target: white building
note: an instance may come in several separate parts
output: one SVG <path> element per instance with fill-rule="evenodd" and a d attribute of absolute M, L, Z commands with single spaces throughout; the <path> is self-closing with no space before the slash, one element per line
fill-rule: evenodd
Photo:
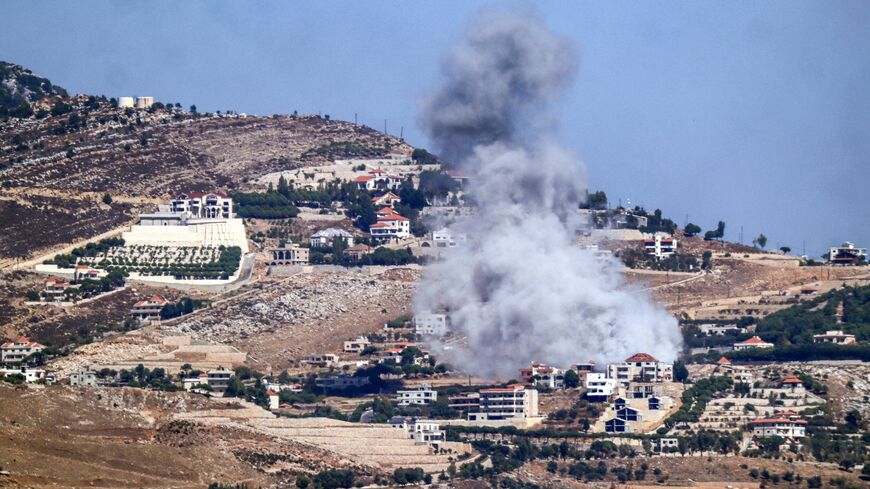
<path fill-rule="evenodd" d="M 181 213 L 188 213 L 192 218 L 205 219 L 232 219 L 234 216 L 232 199 L 222 192 L 187 192 L 181 194 L 170 202 L 170 212 L 178 214 Z"/>
<path fill-rule="evenodd" d="M 833 264 L 850 265 L 857 264 L 867 260 L 867 248 L 856 248 L 852 242 L 845 242 L 839 247 L 833 247 L 829 249 L 828 256 L 828 261 Z"/>
<path fill-rule="evenodd" d="M 387 174 L 386 170 L 378 169 L 373 169 L 368 171 L 368 175 L 360 176 L 354 180 L 360 190 L 375 191 L 397 190 L 401 187 L 402 181 L 399 177 Z"/>
<path fill-rule="evenodd" d="M 351 353 L 358 353 L 362 352 L 365 348 L 371 344 L 371 342 L 368 338 L 364 336 L 360 336 L 353 340 L 345 341 L 343 347 L 343 351 Z"/>
<path fill-rule="evenodd" d="M 227 369 L 223 367 L 219 367 L 218 369 L 208 371 L 206 374 L 206 383 L 215 391 L 222 392 L 227 389 L 230 379 L 235 373 L 231 370 Z"/>
<path fill-rule="evenodd" d="M 603 402 L 610 398 L 615 392 L 617 387 L 617 383 L 615 379 L 609 378 L 603 373 L 590 372 L 586 376 L 585 386 L 587 391 L 586 395 L 588 399 L 593 402 Z"/>
<path fill-rule="evenodd" d="M 135 108 L 140 109 L 148 109 L 153 105 L 154 101 L 153 97 L 149 96 L 137 96 L 135 102 Z"/>
<path fill-rule="evenodd" d="M 397 195 L 392 192 L 388 192 L 380 196 L 372 197 L 372 204 L 375 206 L 384 206 L 395 207 L 395 205 L 401 203 L 401 198 Z"/>
<path fill-rule="evenodd" d="M 440 337 L 445 335 L 448 331 L 448 320 L 446 314 L 441 314 L 425 313 L 423 314 L 419 314 L 414 317 L 415 331 L 419 335 Z"/>
<path fill-rule="evenodd" d="M 161 318 L 160 313 L 167 303 L 166 299 L 158 295 L 153 295 L 149 298 L 135 303 L 131 311 L 131 316 L 135 319 L 141 322 L 147 322 L 160 321 Z"/>
<path fill-rule="evenodd" d="M 806 421 L 802 419 L 792 419 L 784 417 L 772 417 L 770 418 L 764 418 L 756 419 L 750 422 L 750 426 L 753 432 L 753 436 L 763 438 L 778 436 L 785 438 L 801 438 L 805 436 L 805 429 Z"/>
<path fill-rule="evenodd" d="M 420 405 L 426 405 L 434 403 L 437 399 L 438 392 L 431 389 L 430 384 L 422 384 L 417 389 L 411 390 L 397 390 L 397 401 L 399 406 Z"/>
<path fill-rule="evenodd" d="M 647 382 L 665 382 L 673 380 L 673 365 L 669 363 L 661 362 L 649 354 L 643 353 L 638 353 L 626 359 L 624 363 L 608 365 L 608 377 L 614 379 L 619 383 L 623 384 L 627 384 L 634 381 Z"/>
<path fill-rule="evenodd" d="M 754 336 L 744 341 L 735 343 L 734 343 L 733 347 L 734 351 L 738 351 L 750 349 L 755 348 L 774 348 L 774 344 L 767 342 L 763 340 L 758 336 Z"/>
<path fill-rule="evenodd" d="M 30 368 L 22 366 L 23 367 L 11 368 L 0 368 L 0 376 L 6 376 L 19 375 L 23 376 L 26 383 L 32 383 L 44 380 L 50 383 L 52 379 L 50 377 L 44 370 L 35 368 Z"/>
<path fill-rule="evenodd" d="M 280 405 L 280 398 L 278 393 L 272 390 L 266 390 L 266 394 L 269 398 L 269 409 L 274 411 L 279 409 Z"/>
<path fill-rule="evenodd" d="M 840 330 L 828 330 L 825 334 L 813 335 L 813 339 L 814 343 L 832 343 L 842 345 L 847 345 L 856 344 L 856 339 L 855 335 L 847 334 Z"/>
<path fill-rule="evenodd" d="M 742 330 L 735 324 L 722 324 L 722 325 L 713 323 L 715 324 L 704 324 L 698 325 L 699 331 L 707 336 L 720 336 L 731 333 L 736 333 Z"/>
<path fill-rule="evenodd" d="M 303 362 L 309 365 L 317 367 L 329 367 L 334 365 L 338 363 L 339 359 L 338 355 L 332 354 L 312 354 L 307 357 Z"/>
<path fill-rule="evenodd" d="M 550 389 L 560 389 L 565 387 L 564 382 L 564 370 L 555 367 L 551 367 L 545 364 L 537 362 L 532 362 L 529 368 L 523 368 L 519 370 L 522 381 L 533 384 L 538 387 Z"/>
<path fill-rule="evenodd" d="M 39 343 L 32 341 L 28 338 L 24 337 L 20 337 L 14 341 L 3 343 L 0 347 L 0 362 L 5 363 L 20 363 L 27 357 L 43 350 L 45 346 Z"/>
<path fill-rule="evenodd" d="M 310 245 L 313 247 L 328 247 L 333 245 L 335 239 L 340 239 L 344 240 L 346 246 L 353 246 L 354 242 L 354 238 L 352 234 L 342 229 L 336 228 L 329 228 L 315 232 L 310 238 Z"/>
<path fill-rule="evenodd" d="M 432 240 L 436 248 L 442 248 L 446 247 L 450 248 L 464 245 L 467 240 L 466 234 L 455 234 L 446 227 L 432 232 Z"/>
<path fill-rule="evenodd" d="M 372 237 L 384 240 L 395 239 L 403 239 L 410 236 L 410 221 L 405 217 L 397 213 L 393 212 L 391 213 L 378 216 L 378 222 L 370 226 L 369 231 Z"/>
<path fill-rule="evenodd" d="M 118 98 L 118 104 L 119 108 L 133 108 L 135 105 L 135 98 L 128 96 L 122 96 Z"/>
<path fill-rule="evenodd" d="M 653 256 L 658 259 L 666 258 L 673 255 L 676 251 L 679 242 L 671 236 L 661 233 L 656 233 L 652 239 L 646 239 L 644 242 L 644 247 L 647 254 Z"/>
<path fill-rule="evenodd" d="M 435 449 L 445 438 L 444 433 L 440 428 L 440 424 L 436 421 L 411 418 L 400 416 L 394 416 L 389 421 L 391 427 L 405 431 L 408 433 L 409 438 L 414 439 L 417 444 L 423 444 L 432 445 Z"/>
<path fill-rule="evenodd" d="M 97 377 L 95 372 L 89 368 L 86 364 L 84 367 L 70 375 L 69 381 L 71 386 L 78 386 L 97 387 Z"/>
<path fill-rule="evenodd" d="M 538 417 L 538 390 L 530 389 L 522 385 L 511 385 L 504 388 L 498 388 L 484 389 L 480 391 L 480 404 L 478 412 L 468 412 L 469 421 L 484 420 L 499 420 Z"/>

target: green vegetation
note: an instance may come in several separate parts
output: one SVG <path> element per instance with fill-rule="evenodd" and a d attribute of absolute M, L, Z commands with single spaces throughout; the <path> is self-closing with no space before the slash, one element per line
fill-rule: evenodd
<path fill-rule="evenodd" d="M 426 165 L 437 164 L 438 160 L 436 156 L 430 153 L 426 149 L 420 148 L 415 148 L 412 153 L 411 158 L 415 163 L 423 164 Z"/>
<path fill-rule="evenodd" d="M 672 234 L 677 228 L 676 224 L 671 219 L 663 218 L 661 209 L 657 209 L 650 215 L 642 209 L 635 211 L 635 215 L 646 216 L 647 218 L 647 225 L 639 228 L 641 232 L 655 234 L 653 233 L 662 232 Z"/>
<path fill-rule="evenodd" d="M 0 120 L 8 117 L 19 118 L 30 117 L 33 113 L 31 103 L 50 96 L 68 97 L 67 92 L 62 88 L 51 83 L 48 79 L 35 75 L 30 71 L 18 65 L 0 61 Z"/>
<path fill-rule="evenodd" d="M 699 380 L 682 394 L 682 404 L 678 411 L 665 420 L 665 426 L 669 429 L 679 423 L 697 422 L 704 410 L 707 404 L 713 397 L 717 393 L 722 392 L 731 388 L 733 384 L 732 379 L 728 377 L 719 376 L 715 376 Z"/>
<path fill-rule="evenodd" d="M 161 319 L 169 319 L 192 313 L 194 310 L 202 308 L 205 305 L 203 301 L 192 299 L 189 297 L 185 297 L 177 302 L 164 305 L 160 312 Z"/>
<path fill-rule="evenodd" d="M 124 246 L 125 242 L 122 238 L 107 238 L 95 243 L 87 243 L 86 246 L 73 249 L 70 254 L 60 254 L 51 259 L 44 262 L 46 264 L 54 264 L 61 268 L 73 268 L 78 260 L 78 258 L 85 257 L 94 257 L 103 254 L 113 247 L 117 247 Z"/>
<path fill-rule="evenodd" d="M 386 155 L 390 150 L 385 146 L 374 146 L 365 144 L 355 141 L 338 141 L 322 145 L 307 151 L 300 156 L 304 160 L 308 160 L 321 157 L 333 160 L 337 158 L 376 158 Z"/>
<path fill-rule="evenodd" d="M 700 233 L 702 230 L 699 226 L 693 223 L 688 223 L 685 227 L 683 231 L 686 236 L 694 236 Z"/>
<path fill-rule="evenodd" d="M 725 227 L 726 225 L 724 221 L 719 221 L 717 225 L 717 229 L 708 231 L 705 233 L 704 238 L 706 240 L 722 239 L 724 236 Z"/>
<path fill-rule="evenodd" d="M 123 369 L 119 372 L 117 377 L 120 384 L 132 387 L 144 388 L 148 387 L 160 390 L 169 391 L 175 391 L 179 389 L 172 381 L 163 368 L 157 368 L 150 370 L 140 364 L 131 371 Z"/>
<path fill-rule="evenodd" d="M 283 219 L 296 217 L 300 211 L 287 197 L 278 192 L 273 191 L 262 193 L 237 193 L 232 195 L 236 208 L 236 212 L 240 217 L 247 218 L 270 219 Z"/>
<path fill-rule="evenodd" d="M 590 193 L 587 192 L 587 197 L 585 203 L 581 203 L 581 208 L 588 209 L 601 210 L 605 210 L 607 207 L 608 200 L 605 192 L 600 190 Z"/>

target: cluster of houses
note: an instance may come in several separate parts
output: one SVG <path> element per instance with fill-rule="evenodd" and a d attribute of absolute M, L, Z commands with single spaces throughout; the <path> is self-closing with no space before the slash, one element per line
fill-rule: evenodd
<path fill-rule="evenodd" d="M 6 376 L 19 375 L 23 378 L 25 383 L 33 383 L 41 381 L 48 383 L 55 381 L 53 375 L 40 368 L 29 367 L 23 364 L 27 358 L 44 350 L 45 346 L 26 337 L 20 337 L 11 341 L 4 342 L 0 347 L 0 377 Z"/>
<path fill-rule="evenodd" d="M 78 289 L 84 280 L 96 280 L 107 275 L 106 271 L 94 268 L 88 265 L 82 264 L 77 264 L 72 271 L 72 280 L 56 277 L 50 277 L 44 281 L 41 296 L 41 301 L 48 302 L 64 302 L 69 296 L 69 291 Z"/>

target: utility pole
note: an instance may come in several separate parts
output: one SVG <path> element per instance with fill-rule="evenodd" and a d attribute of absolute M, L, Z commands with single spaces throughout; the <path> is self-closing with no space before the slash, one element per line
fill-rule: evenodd
<path fill-rule="evenodd" d="M 384 133 L 385 135 L 389 134 L 387 132 L 387 119 L 385 119 L 384 124 Z"/>
<path fill-rule="evenodd" d="M 403 139 L 403 126 L 400 126 L 400 139 Z"/>
<path fill-rule="evenodd" d="M 358 115 L 355 111 L 354 116 L 354 124 L 357 125 L 358 125 L 357 118 Z"/>

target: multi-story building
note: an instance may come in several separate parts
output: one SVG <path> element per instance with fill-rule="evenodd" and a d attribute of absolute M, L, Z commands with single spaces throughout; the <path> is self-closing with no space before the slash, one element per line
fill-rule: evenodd
<path fill-rule="evenodd" d="M 79 370 L 70 374 L 69 382 L 71 386 L 76 386 L 97 387 L 97 374 L 86 365 Z"/>
<path fill-rule="evenodd" d="M 448 404 L 449 408 L 459 411 L 464 414 L 479 411 L 480 407 L 480 394 L 476 392 L 471 392 L 469 393 L 460 394 L 448 397 Z"/>
<path fill-rule="evenodd" d="M 765 438 L 779 436 L 785 438 L 803 438 L 805 435 L 805 429 L 806 421 L 802 419 L 793 419 L 785 417 L 778 416 L 774 417 L 755 419 L 749 423 L 754 437 Z"/>
<path fill-rule="evenodd" d="M 405 217 L 397 213 L 393 212 L 378 217 L 378 221 L 370 226 L 369 231 L 372 237 L 382 240 L 399 239 L 403 239 L 410 236 L 410 221 Z"/>
<path fill-rule="evenodd" d="M 843 345 L 849 345 L 857 343 L 855 335 L 847 334 L 840 330 L 828 330 L 825 334 L 813 335 L 813 339 L 814 343 L 831 343 Z"/>
<path fill-rule="evenodd" d="M 46 301 L 63 301 L 66 297 L 66 291 L 69 289 L 74 289 L 79 287 L 79 285 L 69 283 L 59 278 L 51 278 L 45 281 L 43 291 L 43 295 Z"/>
<path fill-rule="evenodd" d="M 345 375 L 338 375 L 340 376 L 328 377 L 317 377 L 315 380 L 315 385 L 326 390 L 339 390 L 362 387 L 369 384 L 369 378 L 363 376 L 357 377 Z"/>
<path fill-rule="evenodd" d="M 166 299 L 159 295 L 153 295 L 149 298 L 135 303 L 131 311 L 131 317 L 141 322 L 149 322 L 158 321 L 161 319 L 160 312 L 167 303 Z"/>
<path fill-rule="evenodd" d="M 465 244 L 467 237 L 463 234 L 456 234 L 446 227 L 432 232 L 432 240 L 436 248 L 455 247 Z"/>
<path fill-rule="evenodd" d="M 374 251 L 372 247 L 362 243 L 358 243 L 343 250 L 343 254 L 353 259 L 358 260 L 362 259 L 365 256 L 370 254 Z"/>
<path fill-rule="evenodd" d="M 444 432 L 440 429 L 440 425 L 437 421 L 417 419 L 412 417 L 394 416 L 389 421 L 390 426 L 407 432 L 409 438 L 414 439 L 416 443 L 431 445 L 437 449 L 438 445 L 445 440 Z"/>
<path fill-rule="evenodd" d="M 745 366 L 733 365 L 731 361 L 725 357 L 721 357 L 717 362 L 715 369 L 715 374 L 731 377 L 734 383 L 752 384 L 754 381 L 754 375 L 751 369 Z"/>
<path fill-rule="evenodd" d="M 519 369 L 521 379 L 525 382 L 533 384 L 538 387 L 550 389 L 561 389 L 565 387 L 564 382 L 564 370 L 538 362 L 532 362 L 529 368 L 525 368 Z"/>
<path fill-rule="evenodd" d="M 514 384 L 504 388 L 498 388 L 484 389 L 480 391 L 480 401 L 479 412 L 468 412 L 468 419 L 472 421 L 479 420 L 502 420 L 520 418 L 532 418 L 538 416 L 538 390 L 527 388 L 523 385 Z"/>
<path fill-rule="evenodd" d="M 375 191 L 390 191 L 397 190 L 401 187 L 402 181 L 400 177 L 387 174 L 386 170 L 378 169 L 373 169 L 368 171 L 368 175 L 359 176 L 354 181 L 360 190 Z"/>
<path fill-rule="evenodd" d="M 228 387 L 230 379 L 235 373 L 231 370 L 219 366 L 218 369 L 208 371 L 206 377 L 206 382 L 214 391 L 221 392 L 225 391 Z"/>
<path fill-rule="evenodd" d="M 448 332 L 448 319 L 446 314 L 425 313 L 414 316 L 415 332 L 420 335 L 442 337 Z"/>
<path fill-rule="evenodd" d="M 397 401 L 399 406 L 420 405 L 427 405 L 433 403 L 437 400 L 438 392 L 430 388 L 430 384 L 423 384 L 416 389 L 410 390 L 397 390 Z"/>
<path fill-rule="evenodd" d="M 767 342 L 757 336 L 754 336 L 744 341 L 734 343 L 733 347 L 734 351 L 738 351 L 750 349 L 755 348 L 774 348 L 774 344 Z"/>
<path fill-rule="evenodd" d="M 0 347 L 0 362 L 5 363 L 19 363 L 28 357 L 43 350 L 45 346 L 39 343 L 32 341 L 28 338 L 24 337 L 20 337 L 13 341 L 4 343 Z"/>
<path fill-rule="evenodd" d="M 375 206 L 384 206 L 395 207 L 395 205 L 401 203 L 401 198 L 397 195 L 392 192 L 386 192 L 384 195 L 378 196 L 372 198 L 372 204 Z"/>
<path fill-rule="evenodd" d="M 653 256 L 658 259 L 666 258 L 673 255 L 676 251 L 679 242 L 674 238 L 668 235 L 660 233 L 656 233 L 652 239 L 646 239 L 644 242 L 644 248 L 647 254 Z"/>
<path fill-rule="evenodd" d="M 585 386 L 587 399 L 593 402 L 603 402 L 608 400 L 614 393 L 617 387 L 617 382 L 614 378 L 609 378 L 603 373 L 590 372 L 586 374 Z"/>
<path fill-rule="evenodd" d="M 191 217 L 201 219 L 230 219 L 234 217 L 233 204 L 232 199 L 222 192 L 187 192 L 181 194 L 170 202 L 170 208 L 172 213 L 188 213 Z"/>
<path fill-rule="evenodd" d="M 845 242 L 839 247 L 833 247 L 829 249 L 828 256 L 828 261 L 833 264 L 846 265 L 855 265 L 866 261 L 867 257 L 867 248 L 856 248 L 852 242 Z"/>
<path fill-rule="evenodd" d="M 669 363 L 661 362 L 651 355 L 644 353 L 638 353 L 626 359 L 623 363 L 608 365 L 608 377 L 614 379 L 619 383 L 625 385 L 631 382 L 637 381 L 642 382 L 658 382 L 671 381 L 673 378 L 673 365 Z"/>
<path fill-rule="evenodd" d="M 153 97 L 149 96 L 137 96 L 135 100 L 135 108 L 140 109 L 147 109 L 153 106 L 154 101 Z"/>

